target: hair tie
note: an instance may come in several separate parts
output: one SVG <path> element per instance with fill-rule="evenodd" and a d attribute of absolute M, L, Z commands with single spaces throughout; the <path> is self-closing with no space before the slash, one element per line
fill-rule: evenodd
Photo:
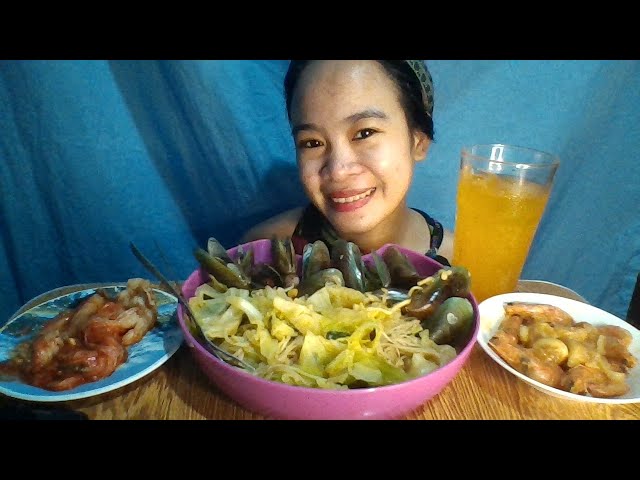
<path fill-rule="evenodd" d="M 422 60 L 405 60 L 414 72 L 419 81 L 421 86 L 423 103 L 427 113 L 432 119 L 434 105 L 433 86 L 432 78 L 425 64 Z"/>

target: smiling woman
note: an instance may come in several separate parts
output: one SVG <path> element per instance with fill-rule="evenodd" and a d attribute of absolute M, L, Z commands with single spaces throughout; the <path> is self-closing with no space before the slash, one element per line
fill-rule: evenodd
<path fill-rule="evenodd" d="M 250 230 L 242 240 L 247 241 L 275 236 L 292 236 L 298 254 L 310 242 L 321 240 L 330 245 L 339 237 L 356 243 L 364 253 L 373 251 L 390 242 L 426 254 L 445 264 L 451 252 L 452 233 L 444 231 L 441 224 L 422 211 L 408 206 L 407 199 L 416 164 L 425 159 L 433 137 L 433 88 L 430 74 L 422 61 L 410 60 L 314 60 L 291 62 L 285 81 L 286 105 L 295 145 L 300 178 L 311 204 L 304 208 L 293 209 L 268 220 Z"/>

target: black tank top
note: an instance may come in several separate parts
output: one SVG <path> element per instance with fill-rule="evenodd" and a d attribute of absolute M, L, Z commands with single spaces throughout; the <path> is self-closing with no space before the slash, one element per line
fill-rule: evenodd
<path fill-rule="evenodd" d="M 309 204 L 304 210 L 302 215 L 296 226 L 292 238 L 292 240 L 296 253 L 302 254 L 304 246 L 317 240 L 323 240 L 329 247 L 339 238 L 334 229 L 317 208 L 313 204 Z M 437 253 L 443 241 L 444 231 L 442 224 L 434 219 L 426 213 L 416 208 L 411 208 L 421 214 L 426 221 L 429 228 L 431 237 L 429 250 L 424 254 L 444 265 L 450 266 L 449 260 Z"/>

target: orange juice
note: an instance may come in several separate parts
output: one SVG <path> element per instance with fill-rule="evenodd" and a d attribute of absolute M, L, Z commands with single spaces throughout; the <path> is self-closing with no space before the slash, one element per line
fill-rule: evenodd
<path fill-rule="evenodd" d="M 467 164 L 461 171 L 458 186 L 454 249 L 452 264 L 466 267 L 470 271 L 472 292 L 478 302 L 495 295 L 514 291 L 528 254 L 529 249 L 548 200 L 550 191 L 550 185 L 542 185 L 516 178 L 484 172 L 473 172 Z"/>

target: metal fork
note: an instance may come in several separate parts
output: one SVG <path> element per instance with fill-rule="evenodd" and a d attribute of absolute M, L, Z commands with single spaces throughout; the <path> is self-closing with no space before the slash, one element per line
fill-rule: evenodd
<path fill-rule="evenodd" d="M 146 269 L 156 277 L 171 293 L 177 297 L 178 301 L 185 310 L 188 321 L 192 328 L 204 342 L 200 342 L 208 351 L 221 360 L 234 366 L 246 369 L 254 372 L 254 367 L 235 356 L 229 353 L 214 343 L 205 335 L 194 314 L 188 302 L 184 297 L 179 289 L 168 280 L 158 269 L 158 268 L 149 261 L 131 241 L 130 246 L 133 253 Z"/>

